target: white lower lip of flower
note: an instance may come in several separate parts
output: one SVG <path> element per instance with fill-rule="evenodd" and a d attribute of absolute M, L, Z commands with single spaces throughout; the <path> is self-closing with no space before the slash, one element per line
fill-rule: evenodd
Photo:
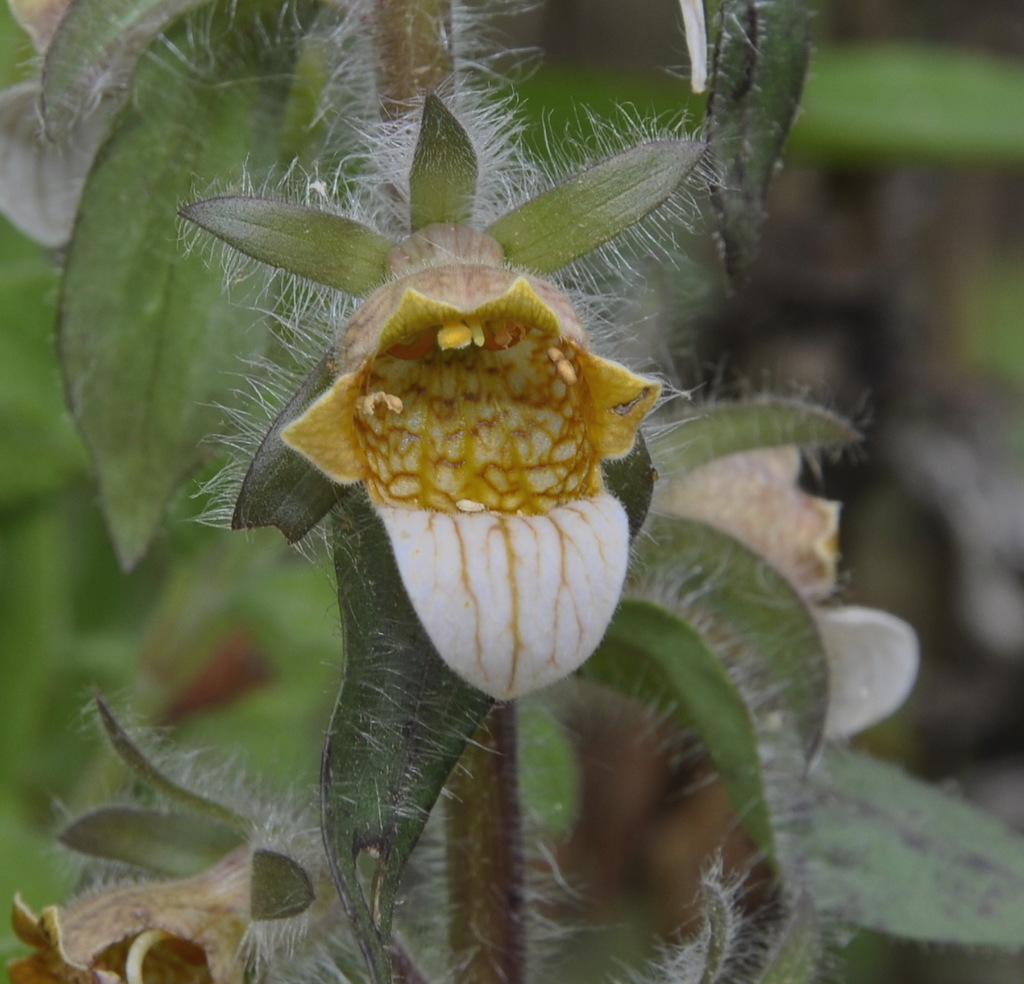
<path fill-rule="evenodd" d="M 628 559 L 628 521 L 622 505 L 609 494 L 597 494 L 531 517 L 486 512 L 448 513 L 387 507 L 377 507 L 389 535 L 402 579 L 416 612 L 438 652 L 453 671 L 473 685 L 497 699 L 511 699 L 558 681 L 580 666 L 599 645 L 620 597 Z"/>
<path fill-rule="evenodd" d="M 916 633 L 905 621 L 885 612 L 856 605 L 832 609 L 817 609 L 815 613 L 819 630 L 829 663 L 830 695 L 825 728 L 826 736 L 832 738 L 851 736 L 884 719 L 902 705 L 912 689 L 919 663 L 919 649 Z"/>

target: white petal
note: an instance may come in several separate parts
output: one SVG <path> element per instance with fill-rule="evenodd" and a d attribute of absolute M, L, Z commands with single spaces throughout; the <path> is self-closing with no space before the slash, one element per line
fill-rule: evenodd
<path fill-rule="evenodd" d="M 106 126 L 105 119 L 96 114 L 79 119 L 61 141 L 51 141 L 43 135 L 38 115 L 39 85 L 33 81 L 10 87 L 0 94 L 0 211 L 27 235 L 46 247 L 57 247 L 68 241 L 86 176 Z"/>
<path fill-rule="evenodd" d="M 912 688 L 918 670 L 919 650 L 917 637 L 912 627 L 902 620 L 888 613 L 868 608 L 851 606 L 834 609 L 818 609 L 815 613 L 829 663 L 830 693 L 825 730 L 827 737 L 845 737 L 865 729 L 893 713 L 904 701 Z"/>
<path fill-rule="evenodd" d="M 707 75 L 707 40 L 703 0 L 681 0 L 681 8 L 691 68 L 691 87 L 694 93 L 702 93 L 706 87 Z"/>
<path fill-rule="evenodd" d="M 559 507 L 541 516 L 509 516 L 490 512 L 453 514 L 386 507 L 377 508 L 389 534 L 402 578 L 415 610 L 442 658 L 461 677 L 497 699 L 510 699 L 557 682 L 581 665 L 600 643 L 620 596 L 628 557 L 628 522 L 622 505 L 610 495 L 604 494 Z"/>

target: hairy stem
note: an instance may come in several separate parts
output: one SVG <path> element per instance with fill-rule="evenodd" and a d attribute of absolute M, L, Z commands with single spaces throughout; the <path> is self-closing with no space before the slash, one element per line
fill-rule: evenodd
<path fill-rule="evenodd" d="M 525 978 L 524 869 L 516 748 L 516 706 L 512 703 L 496 707 L 478 732 L 451 778 L 447 826 L 451 922 L 449 935 L 458 984 L 522 984 Z"/>
<path fill-rule="evenodd" d="M 383 115 L 386 119 L 398 116 L 416 98 L 434 90 L 452 74 L 451 25 L 451 0 L 375 0 L 375 24 L 377 35 L 377 79 Z"/>

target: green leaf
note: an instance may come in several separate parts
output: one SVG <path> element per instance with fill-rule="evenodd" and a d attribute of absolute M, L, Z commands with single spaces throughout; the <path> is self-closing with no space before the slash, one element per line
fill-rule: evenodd
<path fill-rule="evenodd" d="M 1002 59 L 964 50 L 917 44 L 880 44 L 822 48 L 815 51 L 800 116 L 793 128 L 791 147 L 794 153 L 843 164 L 890 165 L 894 163 L 963 165 L 968 164 L 1021 164 L 1024 160 L 1024 113 L 1007 110 L 1024 105 L 1024 69 L 1019 60 Z"/>
<path fill-rule="evenodd" d="M 651 452 L 663 469 L 690 470 L 718 458 L 735 453 L 773 446 L 795 445 L 806 448 L 836 447 L 860 440 L 860 434 L 848 423 L 828 410 L 798 401 L 773 398 L 706 406 L 696 415 L 681 421 L 650 439 Z"/>
<path fill-rule="evenodd" d="M 86 455 L 65 411 L 59 381 L 54 371 L 52 328 L 54 313 L 52 300 L 57 281 L 52 265 L 39 247 L 18 235 L 10 226 L 0 222 L 0 252 L 4 259 L 0 271 L 0 308 L 3 312 L 3 329 L 0 333 L 0 506 L 6 509 L 48 492 L 87 472 Z"/>
<path fill-rule="evenodd" d="M 1024 905 L 1024 838 L 970 805 L 910 777 L 897 768 L 845 749 L 829 748 L 810 777 L 818 798 L 806 843 L 819 901 L 849 922 L 896 936 L 957 945 L 1021 948 Z"/>
<path fill-rule="evenodd" d="M 748 832 L 769 854 L 774 854 L 774 838 L 770 813 L 764 793 L 757 738 L 746 705 L 721 661 L 699 632 L 683 618 L 652 602 L 629 599 L 622 601 L 599 649 L 581 669 L 582 675 L 640 700 L 658 712 L 671 714 L 683 727 L 695 730 L 701 737 Z"/>
<path fill-rule="evenodd" d="M 244 479 L 232 518 L 232 528 L 237 530 L 271 526 L 278 527 L 290 543 L 297 542 L 322 520 L 339 499 L 340 487 L 327 478 L 304 457 L 285 445 L 280 437 L 281 431 L 329 387 L 335 376 L 329 366 L 330 360 L 325 356 L 306 378 L 292 399 L 276 418 L 260 445 Z"/>
<path fill-rule="evenodd" d="M 486 232 L 501 244 L 510 262 L 542 274 L 553 272 L 614 238 L 666 201 L 701 160 L 707 148 L 699 141 L 664 140 L 645 143 L 615 155 L 577 174 L 563 183 L 524 203 L 492 224 Z"/>
<path fill-rule="evenodd" d="M 622 503 L 628 518 L 630 539 L 635 537 L 645 521 L 651 504 L 657 474 L 643 436 L 638 433 L 633 449 L 621 459 L 607 459 L 602 462 L 602 473 L 609 491 Z"/>
<path fill-rule="evenodd" d="M 264 849 L 258 849 L 253 853 L 250 910 L 253 920 L 273 920 L 289 918 L 306 911 L 315 899 L 315 892 L 308 874 L 300 864 L 284 854 Z"/>
<path fill-rule="evenodd" d="M 821 932 L 813 900 L 808 893 L 803 893 L 794 901 L 789 901 L 784 920 L 779 927 L 768 956 L 757 980 L 757 984 L 814 984 L 822 979 L 823 953 Z"/>
<path fill-rule="evenodd" d="M 470 217 L 477 185 L 478 165 L 476 154 L 466 131 L 442 101 L 431 93 L 425 98 L 418 140 L 410 173 L 410 192 L 411 226 L 414 231 L 433 223 L 465 223 Z"/>
<path fill-rule="evenodd" d="M 124 807 L 106 807 L 82 816 L 60 832 L 59 839 L 65 846 L 80 853 L 139 866 L 155 873 L 175 877 L 188 877 L 206 869 L 246 841 L 240 830 L 206 817 Z"/>
<path fill-rule="evenodd" d="M 230 373 L 240 368 L 239 357 L 260 350 L 264 336 L 251 330 L 252 315 L 223 296 L 220 284 L 196 257 L 182 257 L 176 245 L 175 217 L 180 201 L 192 191 L 198 176 L 234 175 L 247 157 L 254 168 L 273 153 L 275 126 L 269 112 L 278 96 L 276 75 L 253 78 L 254 70 L 275 71 L 273 60 L 251 65 L 215 38 L 218 52 L 231 66 L 213 86 L 197 82 L 153 57 L 141 62 L 132 100 L 96 161 L 85 188 L 67 260 L 60 305 L 59 344 L 69 402 L 97 472 L 103 507 L 121 563 L 130 568 L 146 549 L 172 493 L 201 460 L 203 441 L 221 425 L 221 413 L 212 405 L 230 398 Z M 283 72 L 291 50 L 283 38 L 275 55 Z M 229 34 L 231 45 L 242 45 L 246 35 L 239 24 L 237 38 Z M 172 36 L 185 45 L 187 25 Z"/>
<path fill-rule="evenodd" d="M 139 780 L 178 804 L 206 817 L 240 829 L 246 825 L 244 818 L 229 808 L 183 787 L 168 777 L 147 758 L 117 719 L 103 697 L 96 693 L 94 700 L 105 732 L 115 753 Z"/>
<path fill-rule="evenodd" d="M 80 100 L 103 72 L 112 72 L 121 79 L 130 74 L 146 43 L 174 18 L 208 0 L 76 0 L 69 4 L 46 52 L 43 68 L 43 99 L 44 117 L 49 124 L 66 125 L 74 112 L 81 112 Z M 74 91 L 77 87 L 85 90 L 76 98 Z"/>
<path fill-rule="evenodd" d="M 491 706 L 491 699 L 457 678 L 435 652 L 405 593 L 386 532 L 360 487 L 345 488 L 335 515 L 335 565 L 344 636 L 345 660 L 342 686 L 329 731 L 322 775 L 322 822 L 331 870 L 376 984 L 391 981 L 389 945 L 395 900 L 404 867 L 451 768 Z"/>
<path fill-rule="evenodd" d="M 549 709 L 541 704 L 519 702 L 518 723 L 519 787 L 524 810 L 540 824 L 546 835 L 557 838 L 568 835 L 577 817 L 580 792 L 579 768 L 574 748 L 568 734 Z"/>
<path fill-rule="evenodd" d="M 242 196 L 224 196 L 194 203 L 181 209 L 180 214 L 248 256 L 319 283 L 356 296 L 364 295 L 382 282 L 388 271 L 388 257 L 394 245 L 388 239 L 352 219 L 299 204 Z"/>
<path fill-rule="evenodd" d="M 799 102 L 809 54 L 808 13 L 805 0 L 775 0 L 770 4 L 753 0 L 722 0 L 717 20 L 717 35 L 707 112 L 708 147 L 719 169 L 719 180 L 711 189 L 726 270 L 732 284 L 739 285 L 746 279 L 759 248 L 768 185 L 775 170 Z"/>
<path fill-rule="evenodd" d="M 738 661 L 750 687 L 759 690 L 758 714 L 782 714 L 782 725 L 771 729 L 777 740 L 784 743 L 788 729 L 794 729 L 805 757 L 811 759 L 820 746 L 828 697 L 828 679 L 826 659 L 813 616 L 793 586 L 763 558 L 728 535 L 700 522 L 659 517 L 648 527 L 648 535 L 638 542 L 646 574 L 658 587 L 663 598 L 667 584 L 682 615 L 697 625 L 711 627 L 718 645 L 725 645 Z"/>

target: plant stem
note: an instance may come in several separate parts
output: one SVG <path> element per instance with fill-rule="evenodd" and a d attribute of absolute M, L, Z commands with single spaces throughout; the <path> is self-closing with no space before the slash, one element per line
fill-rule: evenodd
<path fill-rule="evenodd" d="M 408 108 L 417 97 L 434 90 L 452 74 L 451 25 L 451 0 L 375 0 L 375 23 L 377 35 L 377 78 L 382 114 L 385 118 L 393 118 Z"/>
<path fill-rule="evenodd" d="M 447 825 L 449 890 L 452 911 L 449 936 L 458 984 L 522 984 L 525 978 L 524 867 L 516 749 L 516 705 L 511 703 L 495 707 L 469 747 L 451 778 Z"/>

